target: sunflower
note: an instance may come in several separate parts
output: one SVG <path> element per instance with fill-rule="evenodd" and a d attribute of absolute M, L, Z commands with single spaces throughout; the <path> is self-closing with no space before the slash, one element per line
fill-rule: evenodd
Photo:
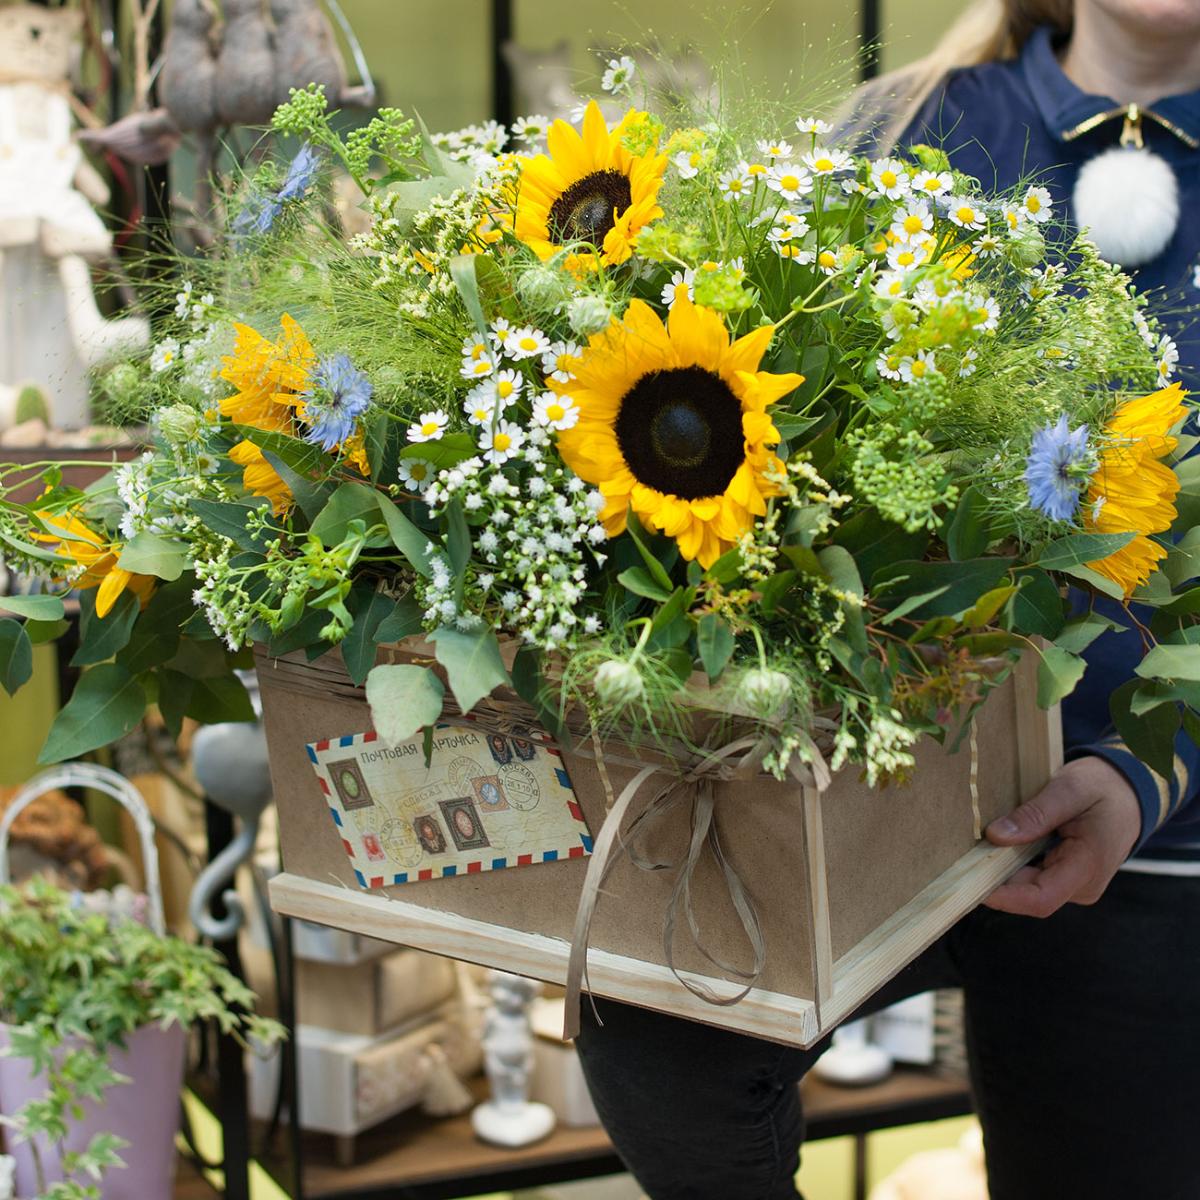
<path fill-rule="evenodd" d="M 73 586 L 81 590 L 97 588 L 95 610 L 98 617 L 105 618 L 120 596 L 127 590 L 133 593 L 144 606 L 157 584 L 155 577 L 131 572 L 117 565 L 123 544 L 108 540 L 84 521 L 73 510 L 63 514 L 37 512 L 37 518 L 46 528 L 46 532 L 34 532 L 38 541 L 57 544 L 57 552 L 67 565 L 72 565 L 81 572 L 72 579 Z"/>
<path fill-rule="evenodd" d="M 302 393 L 306 390 L 316 357 L 308 338 L 295 320 L 285 313 L 281 318 L 281 338 L 273 343 L 250 326 L 235 324 L 236 338 L 233 355 L 223 358 L 221 376 L 238 390 L 220 402 L 221 413 L 239 424 L 263 430 L 294 435 L 296 410 Z M 229 451 L 229 459 L 243 467 L 243 485 L 252 495 L 268 497 L 276 514 L 283 514 L 292 504 L 292 495 L 288 486 L 266 459 L 261 449 L 251 441 L 241 440 Z"/>
<path fill-rule="evenodd" d="M 558 446 L 565 463 L 586 481 L 596 484 L 607 502 L 599 515 L 611 537 L 623 532 L 630 507 L 644 524 L 675 538 L 684 557 L 708 567 L 766 512 L 765 498 L 779 492 L 768 476 L 784 469 L 771 449 L 781 438 L 765 409 L 803 382 L 800 374 L 774 374 L 757 369 L 775 328 L 766 325 L 732 342 L 719 314 L 694 304 L 681 288 L 665 327 L 650 305 L 633 299 L 623 318 L 592 337 L 566 381 L 550 380 L 553 390 L 574 400 L 581 413 L 575 425 L 558 433 Z"/>
<path fill-rule="evenodd" d="M 1105 429 L 1113 442 L 1100 453 L 1100 465 L 1090 481 L 1084 508 L 1084 525 L 1087 530 L 1102 533 L 1137 533 L 1131 542 L 1109 556 L 1086 565 L 1117 584 L 1128 598 L 1158 567 L 1168 550 L 1147 535 L 1168 531 L 1176 517 L 1175 498 L 1181 485 L 1174 471 L 1159 460 L 1174 449 L 1177 441 L 1167 432 L 1186 415 L 1181 384 L 1176 384 L 1120 405 Z"/>
<path fill-rule="evenodd" d="M 638 155 L 627 150 L 622 140 L 627 127 L 643 116 L 631 110 L 611 131 L 594 100 L 586 107 L 581 134 L 563 120 L 555 121 L 547 134 L 547 154 L 522 158 L 514 225 L 515 235 L 546 261 L 565 244 L 587 243 L 601 249 L 600 262 L 614 266 L 629 259 L 638 231 L 663 213 L 656 202 L 668 156 L 651 151 Z"/>

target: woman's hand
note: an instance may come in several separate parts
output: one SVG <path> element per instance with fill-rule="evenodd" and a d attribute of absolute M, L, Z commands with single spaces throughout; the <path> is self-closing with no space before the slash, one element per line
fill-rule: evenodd
<path fill-rule="evenodd" d="M 1025 866 L 983 900 L 987 907 L 1014 914 L 1038 917 L 1050 916 L 1066 903 L 1089 904 L 1096 903 L 1137 840 L 1142 826 L 1138 797 L 1124 776 L 1104 759 L 1089 755 L 1066 764 L 1035 797 L 987 826 L 986 835 L 992 843 L 1002 846 L 1028 844 L 1055 832 L 1060 840 L 1037 866 Z"/>

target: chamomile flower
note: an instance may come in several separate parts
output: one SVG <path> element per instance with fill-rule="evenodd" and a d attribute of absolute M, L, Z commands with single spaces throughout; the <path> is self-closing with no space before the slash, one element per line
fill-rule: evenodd
<path fill-rule="evenodd" d="M 932 351 L 921 350 L 914 356 L 905 356 L 901 358 L 898 369 L 902 380 L 909 383 L 918 382 L 928 375 L 937 371 L 936 361 Z"/>
<path fill-rule="evenodd" d="M 963 354 L 960 364 L 958 374 L 960 378 L 966 378 L 973 374 L 977 369 L 978 350 L 969 347 Z"/>
<path fill-rule="evenodd" d="M 810 173 L 804 168 L 793 163 L 786 162 L 776 164 L 770 167 L 765 178 L 767 186 L 788 200 L 799 199 L 811 191 L 813 185 Z"/>
<path fill-rule="evenodd" d="M 444 433 L 449 423 L 449 416 L 442 410 L 438 409 L 423 413 L 418 420 L 410 425 L 407 432 L 408 441 L 415 443 L 434 441 L 440 439 Z"/>
<path fill-rule="evenodd" d="M 193 459 L 194 466 L 197 472 L 205 475 L 214 474 L 221 468 L 221 462 L 219 457 L 211 452 L 203 449 L 196 452 Z"/>
<path fill-rule="evenodd" d="M 819 136 L 829 133 L 832 127 L 829 123 L 811 116 L 802 116 L 796 120 L 796 127 L 799 132 Z"/>
<path fill-rule="evenodd" d="M 542 356 L 550 348 L 550 340 L 545 333 L 531 326 L 527 326 L 511 331 L 505 343 L 505 351 L 512 359 L 521 360 Z"/>
<path fill-rule="evenodd" d="M 776 242 L 789 241 L 803 236 L 809 232 L 809 226 L 806 218 L 802 215 L 798 215 L 786 210 L 781 210 L 773 217 L 776 223 L 769 231 L 767 236 L 769 241 Z"/>
<path fill-rule="evenodd" d="M 918 173 L 912 181 L 912 190 L 933 197 L 949 194 L 953 186 L 952 176 L 947 172 L 935 172 L 923 171 Z"/>
<path fill-rule="evenodd" d="M 889 246 L 886 255 L 887 264 L 893 270 L 905 270 L 922 265 L 930 258 L 933 250 L 933 238 L 924 241 L 896 242 Z"/>
<path fill-rule="evenodd" d="M 707 164 L 710 156 L 703 148 L 690 151 L 681 151 L 673 156 L 672 162 L 682 179 L 690 179 L 696 177 Z"/>
<path fill-rule="evenodd" d="M 514 369 L 507 369 L 499 372 L 487 381 L 483 387 L 489 391 L 502 410 L 511 406 L 517 399 L 524 383 L 524 376 L 518 371 Z"/>
<path fill-rule="evenodd" d="M 876 367 L 880 375 L 891 380 L 898 381 L 902 379 L 900 368 L 902 356 L 894 353 L 881 353 L 876 362 Z"/>
<path fill-rule="evenodd" d="M 1133 323 L 1139 335 L 1149 349 L 1156 349 L 1156 339 L 1143 312 L 1139 309 L 1134 311 Z"/>
<path fill-rule="evenodd" d="M 998 236 L 990 232 L 986 232 L 972 244 L 971 250 L 977 257 L 986 259 L 997 255 L 1001 252 L 1002 246 Z"/>
<path fill-rule="evenodd" d="M 1157 368 L 1160 379 L 1166 381 L 1175 373 L 1179 360 L 1179 352 L 1175 343 L 1169 336 L 1163 335 L 1158 344 L 1157 349 L 1159 356 L 1159 360 Z"/>
<path fill-rule="evenodd" d="M 888 157 L 872 162 L 870 169 L 870 190 L 882 198 L 894 200 L 899 199 L 910 190 L 911 181 L 904 164 L 900 160 Z"/>
<path fill-rule="evenodd" d="M 176 295 L 176 304 L 174 310 L 174 315 L 181 320 L 188 318 L 191 303 L 191 296 L 193 289 L 192 281 L 186 281 L 182 285 L 182 289 Z"/>
<path fill-rule="evenodd" d="M 743 160 L 738 165 L 738 170 L 745 174 L 754 182 L 765 181 L 769 171 L 769 167 L 762 163 Z"/>
<path fill-rule="evenodd" d="M 947 215 L 952 223 L 960 227 L 969 230 L 978 230 L 983 229 L 986 223 L 986 216 L 983 209 L 965 197 L 951 197 L 946 202 Z"/>
<path fill-rule="evenodd" d="M 718 185 L 723 199 L 732 202 L 749 193 L 753 186 L 753 179 L 747 174 L 739 169 L 735 168 L 721 174 L 718 178 Z"/>
<path fill-rule="evenodd" d="M 786 159 L 790 157 L 793 152 L 793 148 L 788 142 L 781 140 L 773 142 L 769 140 L 760 140 L 755 144 L 760 153 L 771 160 Z"/>
<path fill-rule="evenodd" d="M 673 273 L 669 282 L 663 285 L 661 295 L 661 303 L 670 310 L 683 290 L 686 292 L 688 300 L 694 300 L 694 289 L 695 271 L 692 267 Z"/>
<path fill-rule="evenodd" d="M 574 341 L 554 341 L 542 356 L 542 370 L 551 378 L 565 383 L 570 377 L 574 366 L 579 362 L 582 355 L 582 347 Z"/>
<path fill-rule="evenodd" d="M 512 332 L 512 325 L 506 318 L 500 317 L 490 323 L 490 337 L 496 350 L 501 353 L 511 353 L 511 347 L 509 342 Z"/>
<path fill-rule="evenodd" d="M 852 166 L 853 162 L 850 155 L 843 151 L 825 148 L 819 146 L 802 156 L 802 160 L 814 175 L 831 175 Z"/>
<path fill-rule="evenodd" d="M 511 132 L 514 140 L 529 145 L 541 142 L 546 137 L 550 124 L 549 118 L 541 114 L 519 117 L 513 124 Z"/>
<path fill-rule="evenodd" d="M 902 242 L 923 241 L 926 234 L 932 229 L 933 219 L 929 206 L 919 201 L 907 206 L 896 214 L 890 231 L 897 240 Z"/>
<path fill-rule="evenodd" d="M 1006 204 L 1001 209 L 1001 216 L 1010 232 L 1015 232 L 1029 219 L 1026 211 L 1021 204 Z"/>
<path fill-rule="evenodd" d="M 499 420 L 492 426 L 485 426 L 482 430 L 479 445 L 485 459 L 496 465 L 502 464 L 517 454 L 524 443 L 525 431 L 519 424 L 505 420 Z"/>
<path fill-rule="evenodd" d="M 973 325 L 978 330 L 989 332 L 995 329 L 999 323 L 1000 310 L 998 302 L 991 296 L 985 296 L 975 293 L 967 294 L 966 300 L 970 309 Z"/>
<path fill-rule="evenodd" d="M 178 358 L 180 347 L 179 343 L 176 339 L 168 337 L 161 340 L 154 348 L 151 354 L 149 362 L 152 371 L 157 374 L 169 371 L 175 364 Z"/>
<path fill-rule="evenodd" d="M 553 393 L 547 393 L 538 397 L 533 407 L 533 420 L 537 425 L 558 431 L 573 428 L 579 419 L 581 409 L 569 395 L 561 395 Z"/>
<path fill-rule="evenodd" d="M 838 253 L 834 250 L 827 248 L 816 254 L 816 263 L 819 269 L 826 275 L 832 275 L 838 272 L 840 266 Z"/>
<path fill-rule="evenodd" d="M 427 460 L 419 458 L 402 458 L 399 463 L 398 470 L 399 479 L 405 489 L 415 494 L 422 494 L 436 475 L 436 469 L 432 463 Z"/>
<path fill-rule="evenodd" d="M 602 76 L 601 85 L 604 91 L 612 93 L 629 89 L 637 69 L 633 59 L 626 54 L 617 58 L 608 60 L 607 68 Z"/>
<path fill-rule="evenodd" d="M 481 379 L 490 376 L 495 369 L 495 362 L 492 356 L 488 354 L 481 354 L 476 357 L 465 358 L 460 369 L 460 375 L 467 379 Z"/>
<path fill-rule="evenodd" d="M 481 427 L 490 424 L 498 415 L 501 407 L 493 390 L 485 384 L 471 389 L 463 403 L 463 412 L 470 424 Z"/>
<path fill-rule="evenodd" d="M 490 357 L 492 348 L 490 341 L 475 333 L 464 338 L 462 345 L 462 354 L 464 359 L 470 362 L 477 361 L 481 358 Z"/>
<path fill-rule="evenodd" d="M 908 293 L 908 276 L 903 270 L 889 270 L 878 275 L 871 287 L 875 295 L 890 300 L 903 299 Z"/>
<path fill-rule="evenodd" d="M 1037 223 L 1043 223 L 1051 218 L 1053 202 L 1049 190 L 1044 187 L 1030 187 L 1021 201 L 1022 208 L 1029 219 Z"/>
<path fill-rule="evenodd" d="M 814 251 L 804 249 L 792 241 L 778 241 L 774 243 L 777 253 L 782 257 L 790 260 L 797 265 L 808 265 L 812 264 L 816 256 Z"/>

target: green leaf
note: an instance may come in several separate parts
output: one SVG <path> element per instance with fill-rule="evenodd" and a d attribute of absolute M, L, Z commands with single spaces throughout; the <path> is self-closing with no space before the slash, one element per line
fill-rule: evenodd
<path fill-rule="evenodd" d="M 831 545 L 819 551 L 818 558 L 834 587 L 842 592 L 854 594 L 861 598 L 866 594 L 857 564 L 848 550 L 838 545 Z"/>
<path fill-rule="evenodd" d="M 1125 597 L 1122 588 L 1106 576 L 1084 565 L 1065 568 L 1066 573 L 1086 584 L 1099 593 L 1119 601 L 1124 601 Z"/>
<path fill-rule="evenodd" d="M 1060 648 L 1074 654 L 1081 654 L 1103 633 L 1120 628 L 1115 622 L 1095 614 L 1090 613 L 1072 620 L 1064 626 L 1054 640 Z"/>
<path fill-rule="evenodd" d="M 670 586 L 664 587 L 643 568 L 639 567 L 632 567 L 618 574 L 617 581 L 628 590 L 638 596 L 661 602 L 667 600 L 671 594 Z"/>
<path fill-rule="evenodd" d="M 97 617 L 95 609 L 95 591 L 87 591 L 80 594 L 80 646 L 71 660 L 71 666 L 87 666 L 105 661 L 113 657 L 127 645 L 139 615 L 140 605 L 136 596 L 128 591 L 122 592 L 104 618 Z"/>
<path fill-rule="evenodd" d="M 1132 533 L 1110 534 L 1078 533 L 1061 538 L 1049 544 L 1038 558 L 1037 565 L 1046 570 L 1063 571 L 1105 558 L 1125 547 L 1136 535 Z"/>
<path fill-rule="evenodd" d="M 735 646 L 735 637 L 727 622 L 715 613 L 709 613 L 700 618 L 697 629 L 697 644 L 700 658 L 710 682 L 715 682 L 724 669 L 733 653 Z"/>
<path fill-rule="evenodd" d="M 25 629 L 19 621 L 11 619 L 0 619 L 0 684 L 11 697 L 32 675 L 32 644 Z"/>
<path fill-rule="evenodd" d="M 872 582 L 873 591 L 882 596 L 897 599 L 942 588 L 947 589 L 915 611 L 922 620 L 940 616 L 959 617 L 975 604 L 981 596 L 998 586 L 1005 577 L 1012 560 L 999 557 L 986 557 L 960 562 L 897 562 L 877 572 Z"/>
<path fill-rule="evenodd" d="M 1185 704 L 1194 709 L 1200 706 L 1200 681 L 1179 681 L 1170 683 L 1157 681 L 1147 681 L 1131 696 L 1131 711 L 1134 716 L 1140 716 L 1163 703 Z"/>
<path fill-rule="evenodd" d="M 332 486 L 321 482 L 311 476 L 292 467 L 285 458 L 271 450 L 263 449 L 263 455 L 265 460 L 277 473 L 287 486 L 300 510 L 309 521 L 315 519 L 327 502 L 333 490 Z"/>
<path fill-rule="evenodd" d="M 1022 633 L 1054 639 L 1061 629 L 1064 621 L 1064 606 L 1063 599 L 1053 578 L 1043 569 L 1035 567 L 1018 570 L 1015 575 L 1020 587 L 1013 601 L 1011 611 L 1013 628 Z"/>
<path fill-rule="evenodd" d="M 338 486 L 322 509 L 312 521 L 310 532 L 319 538 L 324 546 L 331 548 L 338 546 L 347 538 L 351 521 L 362 521 L 368 530 L 381 523 L 380 493 L 370 485 L 354 482 L 347 482 Z M 368 544 L 383 544 L 378 538 L 368 540 Z"/>
<path fill-rule="evenodd" d="M 443 683 L 430 668 L 408 665 L 380 664 L 371 670 L 366 679 L 366 695 L 375 729 L 387 744 L 405 743 L 424 727 L 431 727 L 441 716 L 444 697 Z"/>
<path fill-rule="evenodd" d="M 38 759 L 41 764 L 57 763 L 109 744 L 130 732 L 142 720 L 146 705 L 146 693 L 140 680 L 118 663 L 106 663 L 92 668 L 82 675 L 69 701 L 55 719 Z"/>
<path fill-rule="evenodd" d="M 415 570 L 423 576 L 428 577 L 431 571 L 425 547 L 429 544 L 430 538 L 414 525 L 389 498 L 377 491 L 378 506 L 388 530 L 393 545 L 400 551 Z"/>
<path fill-rule="evenodd" d="M 408 445 L 400 453 L 400 459 L 421 459 L 429 462 L 439 470 L 450 468 L 473 456 L 479 451 L 474 439 L 467 433 L 446 433 L 438 440 Z"/>
<path fill-rule="evenodd" d="M 182 545 L 147 530 L 136 534 L 134 538 L 125 544 L 118 558 L 118 565 L 125 570 L 138 574 L 154 576 L 167 581 L 174 581 L 180 577 L 187 565 L 187 553 Z"/>
<path fill-rule="evenodd" d="M 1169 545 L 1167 557 L 1161 565 L 1161 571 L 1151 576 L 1150 583 L 1154 583 L 1157 576 L 1162 575 L 1174 587 L 1179 587 L 1200 574 L 1200 528 L 1193 528 L 1186 531 L 1179 540 Z"/>
<path fill-rule="evenodd" d="M 1110 713 L 1117 731 L 1130 751 L 1146 765 L 1165 779 L 1173 778 L 1175 742 L 1181 723 L 1181 713 L 1177 706 L 1169 704 L 1160 705 L 1139 716 L 1135 716 L 1132 711 L 1133 695 L 1143 685 L 1139 679 L 1132 679 L 1118 687 L 1110 698 Z"/>
<path fill-rule="evenodd" d="M 471 536 L 461 502 L 456 498 L 445 507 L 448 528 L 447 539 L 447 551 L 453 576 L 456 580 L 461 580 L 470 557 L 471 547 Z"/>
<path fill-rule="evenodd" d="M 251 512 L 261 514 L 264 509 L 269 509 L 269 503 L 262 499 L 243 502 L 220 502 L 203 499 L 193 499 L 190 503 L 190 508 L 210 530 L 233 541 L 239 548 L 248 551 L 263 551 L 270 535 L 266 530 L 252 533 L 248 526 L 248 519 Z"/>
<path fill-rule="evenodd" d="M 64 617 L 64 602 L 61 596 L 39 594 L 26 596 L 18 595 L 10 596 L 0 595 L 0 611 L 39 621 L 57 621 Z"/>
<path fill-rule="evenodd" d="M 1155 678 L 1192 681 L 1200 681 L 1200 644 L 1170 645 L 1160 643 L 1149 650 L 1135 669 L 1135 673 L 1142 678 Z"/>
<path fill-rule="evenodd" d="M 1050 645 L 1043 650 L 1037 671 L 1037 702 L 1040 707 L 1049 708 L 1071 693 L 1081 678 L 1087 666 L 1082 658 L 1066 651 L 1055 645 Z"/>
<path fill-rule="evenodd" d="M 129 642 L 117 655 L 118 660 L 132 674 L 137 675 L 166 663 L 176 655 L 180 647 L 182 628 L 194 610 L 192 595 L 194 582 L 190 577 L 167 584 L 158 589 L 135 624 Z"/>
<path fill-rule="evenodd" d="M 558 714 L 552 707 L 545 688 L 541 668 L 542 652 L 532 645 L 524 644 L 516 653 L 511 673 L 513 687 L 519 697 L 534 709 L 543 727 L 557 738 L 564 732 Z"/>
<path fill-rule="evenodd" d="M 652 578 L 669 594 L 673 591 L 674 587 L 668 572 L 661 562 L 649 551 L 645 539 L 645 533 L 631 513 L 626 528 L 631 539 L 638 550 Z"/>
<path fill-rule="evenodd" d="M 246 722 L 255 720 L 253 705 L 243 684 L 234 674 L 191 680 L 190 694 L 185 709 L 185 715 L 204 724 L 214 724 L 226 722 Z"/>
<path fill-rule="evenodd" d="M 733 582 L 738 578 L 741 571 L 741 559 L 739 549 L 735 546 L 720 556 L 705 572 L 706 577 L 720 584 L 727 585 Z"/>
<path fill-rule="evenodd" d="M 966 626 L 978 629 L 990 624 L 1017 590 L 1016 584 L 1005 584 L 986 593 L 964 614 L 963 621 Z"/>
<path fill-rule="evenodd" d="M 481 700 L 498 687 L 506 686 L 510 681 L 501 656 L 498 642 L 493 631 L 486 628 L 468 632 L 442 627 L 432 633 L 431 638 L 435 644 L 437 661 L 445 668 L 450 687 L 462 713 L 466 714 Z"/>
<path fill-rule="evenodd" d="M 392 612 L 381 622 L 376 631 L 376 644 L 388 644 L 397 643 L 405 638 L 421 632 L 423 625 L 423 613 L 421 608 L 410 595 L 396 601 Z"/>
<path fill-rule="evenodd" d="M 833 543 L 844 547 L 853 555 L 862 579 L 873 586 L 875 574 L 883 568 L 904 560 L 918 560 L 924 552 L 929 540 L 928 533 L 921 531 L 910 533 L 882 517 L 876 510 L 868 508 L 857 513 L 835 529 L 831 536 Z"/>
<path fill-rule="evenodd" d="M 904 617 L 909 613 L 941 595 L 949 589 L 945 585 L 932 591 L 907 597 L 902 602 L 880 619 L 880 626 L 887 626 Z"/>
<path fill-rule="evenodd" d="M 964 491 L 945 533 L 946 546 L 952 560 L 961 561 L 982 556 L 990 541 L 987 518 L 988 512 L 987 499 L 979 488 L 971 486 Z"/>
<path fill-rule="evenodd" d="M 70 622 L 65 619 L 54 621 L 43 621 L 26 619 L 24 623 L 25 631 L 32 644 L 37 645 L 57 640 L 70 626 Z"/>
<path fill-rule="evenodd" d="M 473 254 L 461 254 L 454 257 L 449 263 L 449 273 L 462 299 L 467 312 L 481 337 L 486 341 L 488 337 L 488 328 L 482 306 L 477 275 L 477 266 L 480 256 Z"/>
<path fill-rule="evenodd" d="M 376 591 L 369 594 L 364 601 L 360 598 L 351 629 L 341 643 L 340 652 L 344 663 L 351 678 L 356 685 L 362 685 L 375 662 L 379 627 L 393 612 L 396 606 L 394 599 Z"/>

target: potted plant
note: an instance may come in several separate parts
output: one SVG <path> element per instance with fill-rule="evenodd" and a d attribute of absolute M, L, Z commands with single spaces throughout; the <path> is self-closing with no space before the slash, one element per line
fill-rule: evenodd
<path fill-rule="evenodd" d="M 161 936 L 138 922 L 84 909 L 76 896 L 36 879 L 24 888 L 0 887 L 0 1107 L 10 1152 L 17 1158 L 17 1196 L 24 1200 L 146 1200 L 171 1194 L 186 1030 L 197 1021 L 215 1019 L 222 1031 L 243 1038 L 273 1042 L 283 1033 L 276 1023 L 253 1014 L 254 994 L 228 970 L 215 950 L 171 936 Z"/>

